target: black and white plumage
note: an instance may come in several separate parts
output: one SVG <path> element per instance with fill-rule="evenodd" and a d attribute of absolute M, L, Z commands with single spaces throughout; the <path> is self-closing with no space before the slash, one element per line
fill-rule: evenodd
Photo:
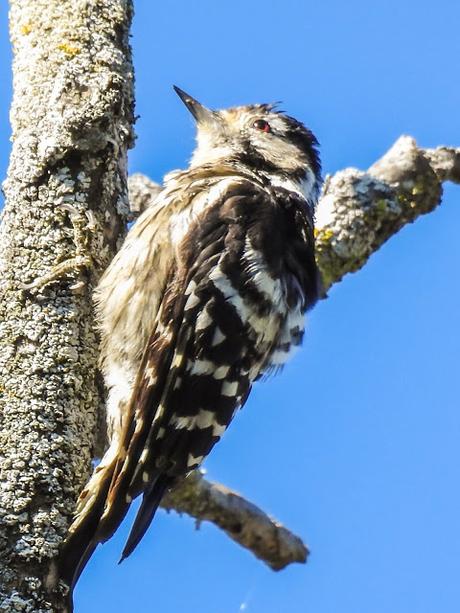
<path fill-rule="evenodd" d="M 318 299 L 318 275 L 314 255 L 313 216 L 321 179 L 316 137 L 299 122 L 267 105 L 253 105 L 211 112 L 176 87 L 176 91 L 197 121 L 197 146 L 188 170 L 167 175 L 163 190 L 130 231 L 123 246 L 104 275 L 96 292 L 96 304 L 102 339 L 101 366 L 109 393 L 107 409 L 110 446 L 78 501 L 77 514 L 63 549 L 62 576 L 73 584 L 97 544 L 108 539 L 118 527 L 134 498 L 142 493 L 142 502 L 122 556 L 131 554 L 148 527 L 165 491 L 179 478 L 199 465 L 226 430 L 237 409 L 243 405 L 256 378 L 282 366 L 293 349 L 302 343 L 305 312 Z"/>

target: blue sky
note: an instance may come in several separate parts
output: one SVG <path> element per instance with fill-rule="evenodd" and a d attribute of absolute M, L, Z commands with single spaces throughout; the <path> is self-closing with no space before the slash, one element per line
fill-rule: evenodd
<path fill-rule="evenodd" d="M 238 490 L 303 536 L 312 550 L 309 563 L 275 574 L 208 524 L 196 531 L 191 520 L 160 512 L 137 552 L 119 567 L 116 563 L 129 527 L 125 522 L 115 538 L 95 554 L 76 591 L 76 612 L 83 612 L 252 613 L 459 613 L 460 491 L 459 333 L 460 291 L 458 284 L 460 186 L 446 186 L 443 203 L 437 211 L 403 230 L 375 255 L 361 272 L 347 276 L 311 314 L 304 348 L 280 376 L 255 387 L 251 398 L 206 464 L 209 476 Z M 137 147 L 130 155 L 130 168 L 159 180 L 168 169 L 185 166 L 193 146 L 193 122 L 170 87 L 174 82 L 209 106 L 220 107 L 251 102 L 283 100 L 283 108 L 305 122 L 320 138 L 325 173 L 348 166 L 369 167 L 402 133 L 413 135 L 422 146 L 460 145 L 460 84 L 458 76 L 460 5 L 456 0 L 393 0 L 378 3 L 361 0 L 254 2 L 235 0 L 231 3 L 171 1 L 169 5 L 137 0 L 133 36 L 139 118 Z M 5 33 L 0 38 L 0 175 L 5 176 L 8 155 L 9 51 Z M 6 33 L 6 8 L 1 5 L 1 26 Z"/>

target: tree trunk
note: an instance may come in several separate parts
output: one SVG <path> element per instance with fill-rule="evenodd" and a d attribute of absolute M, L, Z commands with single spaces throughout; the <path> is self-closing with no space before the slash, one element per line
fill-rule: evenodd
<path fill-rule="evenodd" d="M 129 0 L 11 0 L 10 5 L 10 31 L 14 54 L 14 98 L 12 108 L 13 146 L 5 189 L 6 202 L 0 234 L 0 343 L 0 450 L 1 472 L 0 511 L 0 611 L 64 611 L 65 587 L 57 583 L 54 559 L 69 524 L 78 492 L 90 471 L 95 445 L 101 394 L 97 379 L 97 339 L 93 324 L 91 304 L 92 289 L 100 271 L 111 259 L 128 213 L 126 171 L 126 154 L 133 141 L 133 73 L 128 37 L 133 5 Z"/>

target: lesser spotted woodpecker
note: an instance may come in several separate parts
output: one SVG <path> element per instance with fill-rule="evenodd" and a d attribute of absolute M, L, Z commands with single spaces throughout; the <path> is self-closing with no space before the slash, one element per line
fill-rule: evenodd
<path fill-rule="evenodd" d="M 303 124 L 266 103 L 212 111 L 178 88 L 174 88 L 197 123 L 197 144 L 188 170 L 169 173 L 161 193 L 130 230 L 123 245 L 102 278 L 96 292 L 96 305 L 101 334 L 101 367 L 108 391 L 107 414 L 110 446 L 79 498 L 76 517 L 64 547 L 64 569 L 70 583 L 75 581 L 97 544 L 108 539 L 118 527 L 134 498 L 142 493 L 142 501 L 121 557 L 129 556 L 144 535 L 166 490 L 180 478 L 200 465 L 246 400 L 254 381 L 263 374 L 279 368 L 302 340 L 305 313 L 318 299 L 318 276 L 314 251 L 313 216 L 321 181 L 317 139 Z"/>

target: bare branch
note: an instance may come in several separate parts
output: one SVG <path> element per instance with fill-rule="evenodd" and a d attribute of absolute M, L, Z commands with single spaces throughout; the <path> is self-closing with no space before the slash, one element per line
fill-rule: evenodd
<path fill-rule="evenodd" d="M 306 562 L 309 551 L 300 538 L 296 536 L 256 506 L 225 486 L 207 481 L 199 471 L 194 471 L 163 499 L 162 506 L 168 510 L 173 509 L 179 513 L 185 513 L 201 521 L 210 521 L 226 532 L 228 536 L 240 545 L 251 551 L 256 557 L 262 560 L 274 570 L 280 570 L 294 562 Z"/>
<path fill-rule="evenodd" d="M 433 169 L 436 173 L 440 181 L 450 181 L 457 184 L 460 184 L 460 148 L 444 147 L 439 147 L 437 148 L 425 150 L 425 154 Z"/>
<path fill-rule="evenodd" d="M 425 150 L 418 147 L 411 137 L 401 137 L 387 153 L 366 172 L 351 168 L 341 171 L 326 179 L 317 214 L 316 234 L 318 263 L 323 276 L 325 291 L 334 283 L 339 282 L 346 273 L 358 270 L 377 249 L 404 225 L 413 221 L 420 215 L 432 211 L 440 202 L 442 194 L 442 182 L 448 180 L 460 184 L 460 149 L 444 147 Z M 308 551 L 302 540 L 268 516 L 256 506 L 224 486 L 206 481 L 201 474 L 193 473 L 178 485 L 163 501 L 164 508 L 186 513 L 197 519 L 210 521 L 225 531 L 229 537 L 248 549 L 272 568 L 278 570 L 293 562 L 306 562 Z M 135 202 L 142 202 L 142 210 L 157 196 L 159 186 L 140 174 L 130 181 L 130 198 Z"/>
<path fill-rule="evenodd" d="M 140 215 L 146 208 L 151 205 L 153 201 L 161 190 L 161 186 L 142 174 L 137 173 L 130 176 L 128 181 L 129 197 L 129 201 L 131 214 L 131 218 L 133 219 Z"/>
<path fill-rule="evenodd" d="M 340 281 L 345 274 L 360 269 L 375 251 L 406 224 L 414 221 L 418 216 L 432 211 L 441 201 L 443 180 L 460 181 L 460 149 L 442 147 L 437 149 L 425 150 L 418 147 L 414 139 L 403 135 L 386 154 L 365 172 L 352 168 L 345 169 L 326 179 L 321 199 L 317 210 L 316 231 L 317 260 L 323 277 L 325 292 L 334 283 Z"/>

